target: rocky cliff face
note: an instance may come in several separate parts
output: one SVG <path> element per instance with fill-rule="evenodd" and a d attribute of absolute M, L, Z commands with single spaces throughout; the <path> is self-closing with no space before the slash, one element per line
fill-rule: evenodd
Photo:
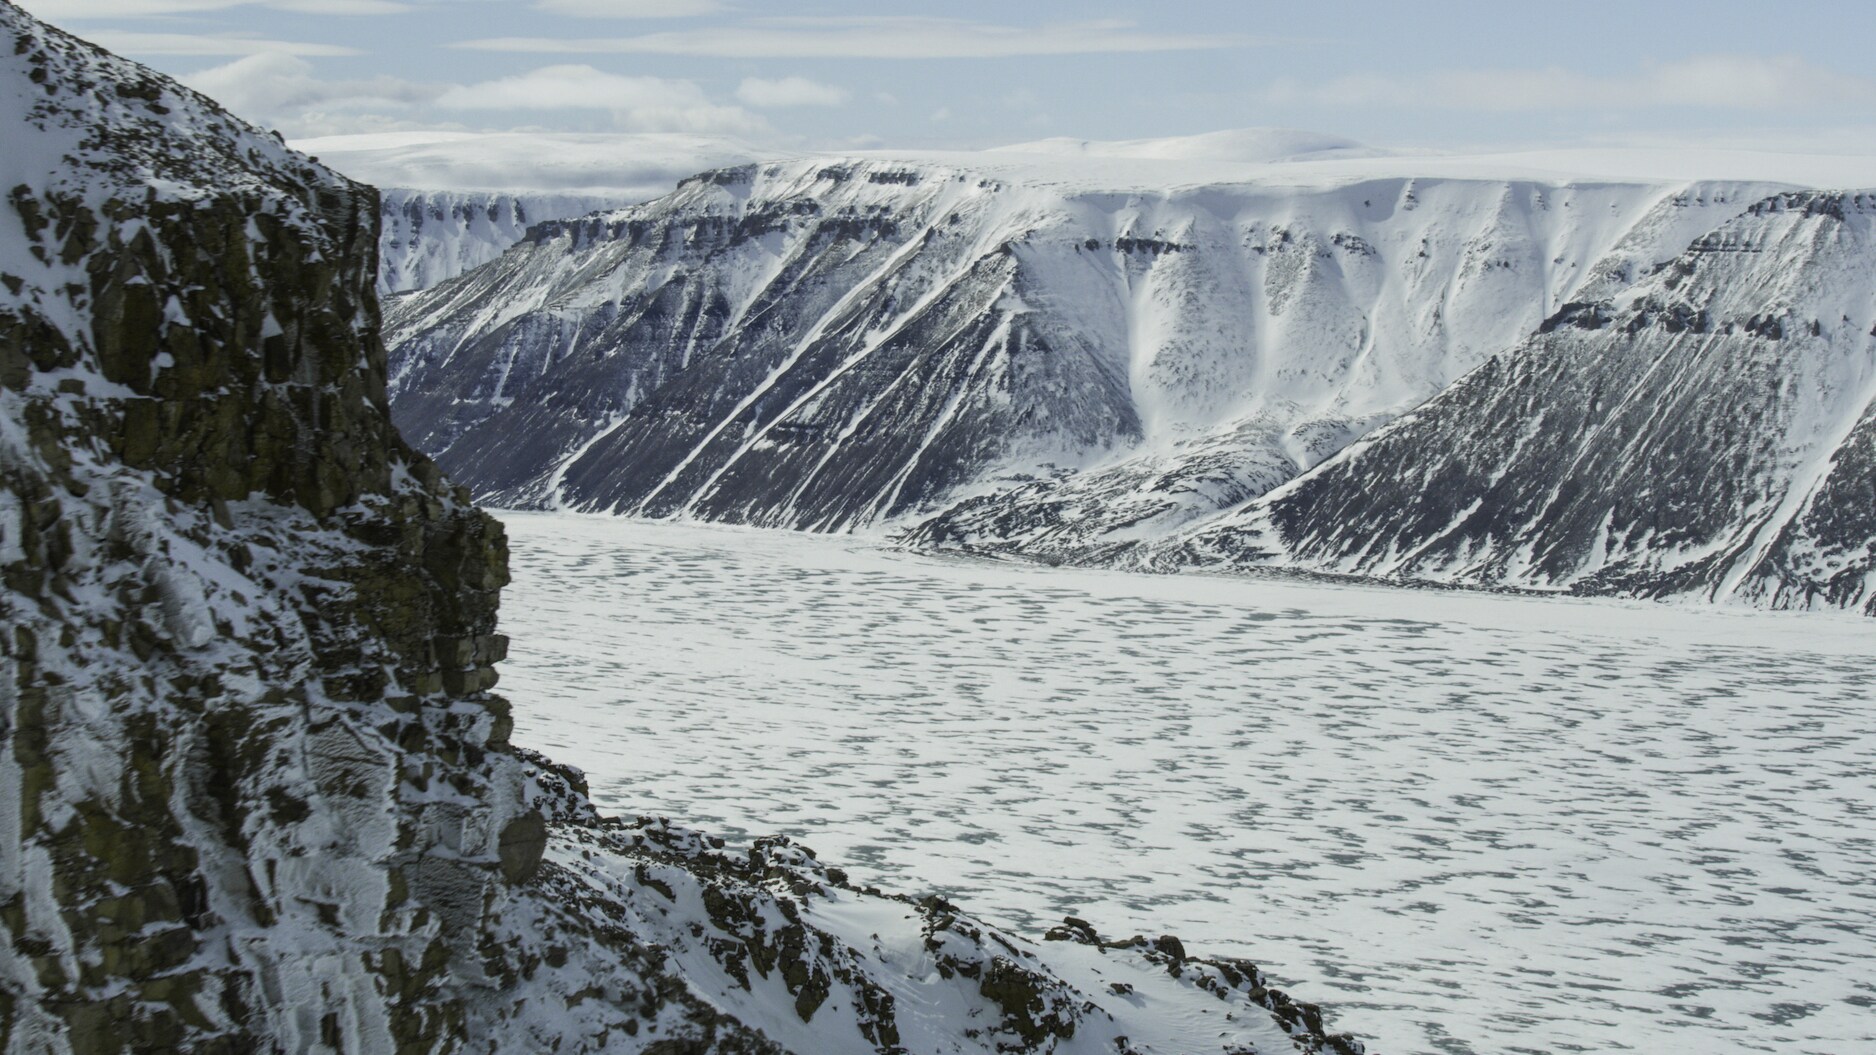
<path fill-rule="evenodd" d="M 976 493 L 1073 475 L 1101 494 L 1099 519 L 1159 535 L 1276 487 L 1524 337 L 1561 304 L 1629 281 L 1765 191 L 1755 186 L 1352 177 L 1338 172 L 1276 171 L 1267 182 L 1129 190 L 1134 174 L 986 154 L 975 159 L 809 161 L 721 170 L 692 180 L 667 198 L 608 216 L 546 225 L 492 265 L 397 304 L 390 315 L 394 409 L 408 435 L 480 496 L 494 502 L 833 530 L 905 518 Z"/>
<path fill-rule="evenodd" d="M 0 914 L 12 955 L 0 957 L 9 1051 L 430 1049 L 461 1029 L 462 1012 L 445 990 L 472 950 L 449 944 L 447 929 L 474 925 L 506 862 L 516 878 L 537 867 L 543 824 L 524 804 L 525 771 L 490 759 L 505 749 L 506 705 L 487 693 L 504 644 L 493 628 L 506 563 L 500 528 L 398 439 L 386 416 L 374 297 L 376 194 L 321 170 L 178 87 L 33 22 L 2 7 L 7 206 L 0 300 L 0 536 L 7 632 L 0 709 Z"/>
<path fill-rule="evenodd" d="M 859 890 L 784 839 L 738 849 L 662 822 L 596 818 L 575 774 L 509 746 L 507 705 L 491 692 L 505 644 L 494 623 L 506 563 L 501 530 L 390 427 L 375 298 L 377 194 L 314 165 L 195 94 L 0 5 L 0 171 L 9 201 L 0 211 L 0 803 L 0 1034 L 10 1052 L 642 1052 L 646 1053 L 1359 1051 L 1359 1044 L 1325 1034 L 1319 1011 L 1273 992 L 1250 964 L 1190 958 L 1174 940 L 1104 942 L 1077 922 L 1040 949 L 975 922 L 938 898 L 910 901 Z"/>

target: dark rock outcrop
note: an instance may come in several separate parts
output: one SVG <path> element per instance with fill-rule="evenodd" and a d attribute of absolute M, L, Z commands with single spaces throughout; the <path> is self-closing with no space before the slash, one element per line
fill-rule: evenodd
<path fill-rule="evenodd" d="M 338 1045 L 335 1036 L 410 1050 L 443 1050 L 464 1019 L 448 983 L 469 950 L 452 946 L 445 922 L 472 924 L 502 877 L 485 830 L 522 814 L 520 767 L 493 764 L 509 729 L 506 703 L 488 693 L 505 643 L 494 631 L 507 560 L 501 528 L 402 442 L 388 420 L 374 293 L 377 194 L 315 167 L 201 98 L 5 8 L 5 91 L 33 84 L 22 125 L 9 128 L 8 205 L 24 239 L 8 248 L 0 337 L 6 428 L 0 439 L 0 525 L 6 634 L 0 668 L 0 800 L 11 823 L 0 847 L 0 920 L 17 958 L 0 975 L 9 1004 L 4 1031 L 27 1049 L 244 1051 Z"/>

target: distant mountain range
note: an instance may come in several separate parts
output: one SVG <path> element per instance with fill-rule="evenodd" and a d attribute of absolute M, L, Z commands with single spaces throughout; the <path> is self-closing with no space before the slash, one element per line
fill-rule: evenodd
<path fill-rule="evenodd" d="M 1377 577 L 1579 592 L 1720 597 L 1781 606 L 1868 608 L 1871 520 L 1864 514 L 1876 320 L 1864 196 L 1799 193 L 1796 184 L 1856 173 L 1854 162 L 1733 156 L 1404 157 L 1301 133 L 1269 132 L 1125 144 L 1052 141 L 992 152 L 801 159 L 712 170 L 648 204 L 541 225 L 495 262 L 394 305 L 388 315 L 394 410 L 404 431 L 488 502 L 820 530 L 898 530 L 910 544 L 1128 567 L 1282 567 Z M 1528 166 L 1565 161 L 1591 172 L 1631 165 L 1640 177 L 1558 176 Z M 1691 164 L 1737 178 L 1688 181 L 1663 177 Z"/>
<path fill-rule="evenodd" d="M 970 501 L 912 532 L 920 542 L 1148 567 L 1285 567 L 1389 579 L 1653 597 L 1685 595 L 1782 607 L 1876 610 L 1876 357 L 1870 265 L 1876 257 L 1876 194 L 1804 192 L 1771 196 L 1690 244 L 1686 251 L 1629 286 L 1567 305 L 1524 342 L 1491 359 L 1430 401 L 1281 488 L 1168 535 L 1140 538 L 1113 526 L 1112 509 L 1140 507 L 1143 490 L 1091 492 L 1089 477 Z M 1109 512 L 1108 521 L 1063 515 L 1075 502 Z"/>
<path fill-rule="evenodd" d="M 670 192 L 681 179 L 705 168 L 750 161 L 759 155 L 755 147 L 726 137 L 672 133 L 571 134 L 422 132 L 345 135 L 295 141 L 293 145 L 355 179 L 383 188 L 380 294 L 421 290 L 492 260 L 517 241 L 531 224 L 644 202 Z"/>

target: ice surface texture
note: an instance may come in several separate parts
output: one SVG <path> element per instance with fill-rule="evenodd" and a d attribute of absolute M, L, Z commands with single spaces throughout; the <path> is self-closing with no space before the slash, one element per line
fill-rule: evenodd
<path fill-rule="evenodd" d="M 1876 1045 L 1876 985 L 1863 968 L 1876 953 L 1869 809 L 1876 796 L 1876 656 L 1863 618 L 1306 583 L 1035 568 L 878 552 L 855 540 L 542 514 L 504 514 L 515 550 L 510 623 L 521 643 L 506 667 L 521 736 L 587 768 L 596 800 L 698 817 L 717 829 L 791 833 L 850 865 L 855 881 L 942 892 L 999 920 L 1036 927 L 1069 912 L 1135 931 L 1203 935 L 1207 948 L 1253 948 L 1278 977 L 1300 979 L 1390 1055 L 1571 1051 L 1849 1053 Z"/>

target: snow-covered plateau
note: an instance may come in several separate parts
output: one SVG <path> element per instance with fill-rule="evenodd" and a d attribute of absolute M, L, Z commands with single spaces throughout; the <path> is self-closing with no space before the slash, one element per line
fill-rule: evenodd
<path fill-rule="evenodd" d="M 858 539 L 560 514 L 507 513 L 515 574 L 503 620 L 517 642 L 503 681 L 517 697 L 517 735 L 585 768 L 601 805 L 687 815 L 727 833 L 785 832 L 850 865 L 854 880 L 965 899 L 992 918 L 1030 929 L 1071 913 L 1137 932 L 1201 935 L 1206 949 L 1252 949 L 1278 978 L 1304 980 L 1377 1050 L 1397 1055 L 1593 1052 L 1837 1055 L 1876 1050 L 1876 910 L 1870 808 L 1876 801 L 1876 654 L 1862 618 L 1215 576 L 1160 576 L 979 562 L 879 550 Z"/>
<path fill-rule="evenodd" d="M 1284 567 L 1391 579 L 1637 596 L 1684 596 L 1768 606 L 1866 609 L 1875 604 L 1876 526 L 1858 495 L 1876 460 L 1876 313 L 1871 195 L 1803 190 L 1841 180 L 1876 186 L 1869 160 L 1632 152 L 1447 157 L 1388 154 L 1326 137 L 1270 132 L 1131 143 L 1051 141 L 977 154 L 873 154 L 754 164 L 706 172 L 644 206 L 539 226 L 495 262 L 394 304 L 387 318 L 394 414 L 407 436 L 490 503 L 829 531 L 897 529 L 908 544 L 1121 567 Z"/>
<path fill-rule="evenodd" d="M 379 187 L 383 193 L 379 293 L 387 294 L 424 289 L 492 260 L 517 242 L 531 224 L 639 203 L 668 193 L 682 179 L 703 169 L 745 162 L 758 157 L 756 148 L 726 137 L 673 133 L 578 134 L 432 132 L 337 135 L 292 141 L 290 145 L 358 181 Z"/>

